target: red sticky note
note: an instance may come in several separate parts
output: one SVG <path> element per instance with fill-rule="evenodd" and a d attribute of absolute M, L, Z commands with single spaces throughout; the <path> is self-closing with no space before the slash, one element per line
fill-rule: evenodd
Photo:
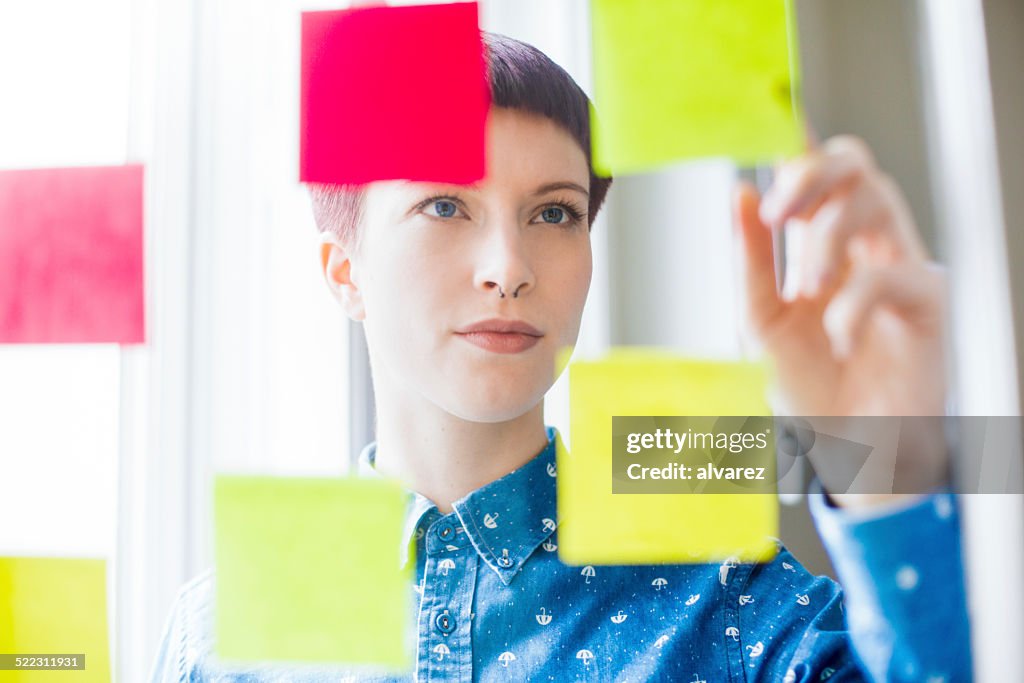
<path fill-rule="evenodd" d="M 143 168 L 140 164 L 111 167 L 40 169 L 0 172 L 0 343 L 141 343 L 144 339 L 143 278 Z"/>
<path fill-rule="evenodd" d="M 304 12 L 302 16 L 302 59 L 300 181 L 305 182 L 359 184 L 378 180 L 399 179 L 466 184 L 482 179 L 485 172 L 485 126 L 490 99 L 476 2 L 463 2 L 454 4 L 361 8 L 337 11 Z"/>

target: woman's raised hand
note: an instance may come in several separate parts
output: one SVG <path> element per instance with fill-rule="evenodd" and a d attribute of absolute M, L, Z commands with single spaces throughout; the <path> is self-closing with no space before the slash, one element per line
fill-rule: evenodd
<path fill-rule="evenodd" d="M 751 185 L 741 182 L 734 199 L 735 222 L 741 237 L 746 293 L 746 313 L 751 334 L 774 359 L 777 375 L 776 408 L 787 414 L 809 416 L 943 416 L 946 395 L 944 354 L 946 280 L 942 267 L 931 261 L 900 188 L 876 164 L 868 145 L 854 136 L 839 136 L 778 167 L 774 183 L 762 199 Z M 783 293 L 777 295 L 771 230 L 783 226 L 800 247 L 790 256 Z M 942 479 L 945 449 L 937 443 L 924 446 L 922 479 Z"/>

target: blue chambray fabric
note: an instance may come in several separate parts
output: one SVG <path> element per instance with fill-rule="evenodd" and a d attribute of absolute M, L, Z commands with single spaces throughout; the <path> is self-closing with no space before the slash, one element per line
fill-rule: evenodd
<path fill-rule="evenodd" d="M 411 642 L 417 643 L 414 669 L 399 675 L 365 669 L 257 665 L 240 670 L 216 661 L 212 645 L 213 572 L 208 571 L 181 589 L 151 675 L 153 682 L 320 683 L 331 681 L 648 681 L 701 682 L 920 681 L 942 683 L 970 680 L 969 632 L 964 598 L 956 500 L 945 491 L 899 507 L 855 513 L 831 507 L 820 489 L 811 495 L 812 513 L 847 592 L 829 578 L 812 576 L 780 543 L 778 555 L 770 563 L 624 566 L 570 566 L 559 561 L 555 490 L 555 429 L 548 428 L 549 445 L 526 465 L 454 502 L 452 512 L 444 515 L 424 496 L 409 491 L 405 548 L 415 545 L 415 555 L 403 554 L 402 561 L 416 561 Z M 360 473 L 374 477 L 375 443 L 360 455 Z"/>

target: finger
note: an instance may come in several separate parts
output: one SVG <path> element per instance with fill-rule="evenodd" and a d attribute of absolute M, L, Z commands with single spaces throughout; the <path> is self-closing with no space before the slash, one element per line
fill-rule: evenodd
<path fill-rule="evenodd" d="M 847 191 L 839 193 L 827 200 L 815 213 L 807 229 L 807 272 L 804 282 L 806 296 L 815 297 L 837 280 L 837 276 L 848 257 L 850 240 L 854 235 L 886 230 L 890 221 L 884 210 L 883 196 L 875 186 L 874 176 L 870 174 Z"/>
<path fill-rule="evenodd" d="M 821 147 L 781 167 L 772 188 L 767 192 L 761 207 L 761 219 L 768 225 L 779 225 L 807 208 L 823 201 L 825 196 L 840 186 L 866 173 L 874 167 L 873 156 L 865 143 L 858 138 L 851 136 L 838 136 L 830 139 Z"/>
<path fill-rule="evenodd" d="M 743 181 L 737 186 L 733 200 L 734 222 L 740 235 L 745 290 L 750 319 L 756 331 L 760 330 L 781 311 L 783 305 L 777 294 L 773 249 L 772 232 L 759 218 L 760 198 L 755 187 Z"/>
<path fill-rule="evenodd" d="M 907 258 L 918 261 L 927 261 L 929 257 L 928 251 L 918 230 L 911 210 L 906 199 L 895 180 L 887 174 L 877 170 L 871 176 L 872 182 L 877 187 L 879 196 L 891 215 L 892 220 L 883 227 L 892 228 L 893 243 L 897 250 L 896 257 Z"/>
<path fill-rule="evenodd" d="M 832 297 L 823 314 L 823 325 L 836 357 L 844 358 L 850 354 L 862 337 L 872 314 L 881 307 L 891 308 L 910 324 L 934 326 L 941 330 L 942 310 L 945 294 L 945 272 L 933 262 L 912 266 L 903 265 L 862 268 L 853 272 L 843 287 Z"/>
<path fill-rule="evenodd" d="M 820 138 L 808 119 L 804 117 L 803 124 L 804 147 L 805 153 L 817 150 L 820 146 Z M 774 177 L 778 178 L 785 168 L 792 163 L 792 160 L 780 159 L 773 164 L 773 169 Z"/>

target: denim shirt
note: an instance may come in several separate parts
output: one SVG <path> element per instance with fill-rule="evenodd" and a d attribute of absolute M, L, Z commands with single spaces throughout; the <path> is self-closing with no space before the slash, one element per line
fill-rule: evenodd
<path fill-rule="evenodd" d="M 940 683 L 970 680 L 970 650 L 955 499 L 945 491 L 881 511 L 849 511 L 832 507 L 818 488 L 811 496 L 810 509 L 846 591 L 830 578 L 812 575 L 778 542 L 778 556 L 764 564 L 737 563 L 622 566 L 570 566 L 559 561 L 555 490 L 555 429 L 548 428 L 549 445 L 528 463 L 456 501 L 450 514 L 442 514 L 425 496 L 409 491 L 405 549 L 415 542 L 416 554 L 402 556 L 402 562 L 416 561 L 411 642 L 417 643 L 413 670 L 397 676 L 364 668 L 264 665 L 232 669 L 217 661 L 212 644 L 213 573 L 209 570 L 182 588 L 169 620 L 152 675 L 152 683 L 195 682 L 242 683 L 356 681 L 638 681 L 720 682 L 917 681 Z M 360 455 L 360 473 L 374 477 L 375 443 Z"/>

